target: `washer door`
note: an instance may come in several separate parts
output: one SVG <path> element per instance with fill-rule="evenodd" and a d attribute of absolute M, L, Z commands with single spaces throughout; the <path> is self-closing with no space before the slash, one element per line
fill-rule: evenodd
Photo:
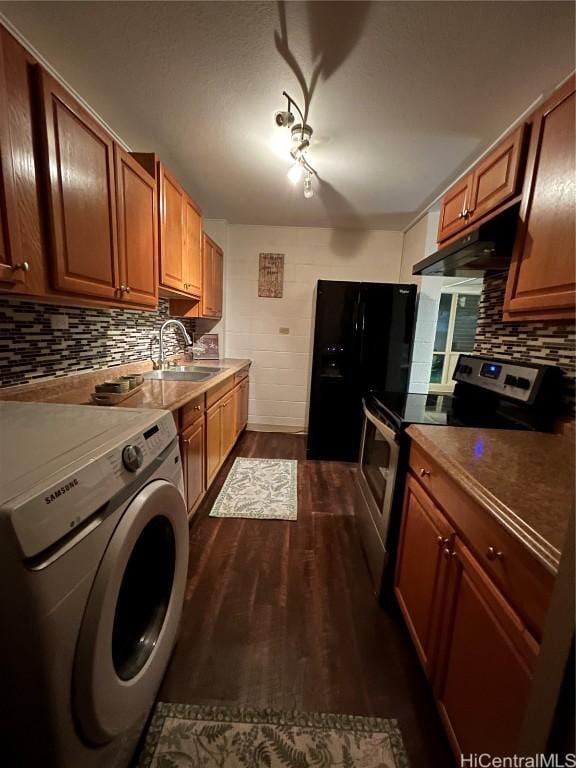
<path fill-rule="evenodd" d="M 150 707 L 158 689 L 174 644 L 182 609 L 188 563 L 188 530 L 186 509 L 181 495 L 174 485 L 163 480 L 155 480 L 141 490 L 127 507 L 112 535 L 98 570 L 89 596 L 79 637 L 74 674 L 74 688 L 76 711 L 82 733 L 93 743 L 104 743 L 130 728 Z"/>

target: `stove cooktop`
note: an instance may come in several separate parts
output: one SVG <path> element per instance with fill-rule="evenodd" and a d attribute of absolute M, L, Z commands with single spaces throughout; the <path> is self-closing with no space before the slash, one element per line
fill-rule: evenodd
<path fill-rule="evenodd" d="M 511 360 L 504 360 L 476 355 L 460 354 L 452 379 L 455 383 L 453 394 L 430 393 L 426 394 L 371 389 L 366 400 L 366 405 L 374 414 L 395 430 L 401 430 L 410 424 L 422 424 L 550 431 L 561 402 L 562 372 L 558 367 Z"/>
<path fill-rule="evenodd" d="M 385 391 L 372 391 L 367 399 L 367 406 L 396 430 L 401 430 L 412 424 L 456 426 L 463 427 L 482 427 L 498 429 L 532 429 L 537 428 L 526 419 L 525 410 L 512 403 L 499 403 L 497 407 L 494 401 L 471 400 L 450 394 L 433 394 L 405 393 Z"/>

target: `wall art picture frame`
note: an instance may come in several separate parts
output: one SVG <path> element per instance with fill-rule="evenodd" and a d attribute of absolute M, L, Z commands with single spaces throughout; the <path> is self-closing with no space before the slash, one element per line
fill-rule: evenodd
<path fill-rule="evenodd" d="M 284 269 L 284 254 L 272 253 L 259 253 L 259 269 L 258 296 L 268 298 L 283 298 Z"/>
<path fill-rule="evenodd" d="M 208 333 L 209 334 L 204 334 L 195 338 L 195 343 L 204 347 L 204 352 L 195 352 L 194 357 L 197 359 L 211 360 L 209 359 L 219 359 L 219 337 L 217 333 L 212 334 Z"/>

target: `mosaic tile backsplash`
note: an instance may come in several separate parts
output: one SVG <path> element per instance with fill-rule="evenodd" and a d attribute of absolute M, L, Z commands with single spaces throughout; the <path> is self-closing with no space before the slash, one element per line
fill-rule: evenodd
<path fill-rule="evenodd" d="M 576 411 L 575 382 L 576 370 L 576 328 L 573 322 L 558 322 L 550 321 L 509 323 L 501 321 L 507 274 L 486 277 L 480 301 L 474 351 L 480 354 L 560 366 L 566 375 L 565 392 L 567 414 L 575 415 Z"/>
<path fill-rule="evenodd" d="M 148 359 L 152 353 L 158 357 L 158 341 L 151 343 L 164 321 L 170 318 L 168 300 L 160 299 L 158 310 L 151 312 L 57 306 L 37 303 L 30 301 L 7 298 L 0 300 L 0 386 L 21 384 L 42 378 L 86 371 Z M 179 331 L 168 328 L 165 337 L 166 354 L 173 354 L 182 350 L 184 341 Z M 183 321 L 191 334 L 194 329 L 194 320 Z"/>

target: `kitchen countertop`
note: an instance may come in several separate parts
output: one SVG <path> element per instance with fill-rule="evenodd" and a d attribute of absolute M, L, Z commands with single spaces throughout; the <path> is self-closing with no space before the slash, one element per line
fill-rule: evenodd
<path fill-rule="evenodd" d="M 142 373 L 153 369 L 150 360 L 80 374 L 65 376 L 17 386 L 0 389 L 0 400 L 10 400 L 93 405 L 90 395 L 97 383 L 129 373 Z M 222 367 L 226 369 L 211 378 L 202 381 L 146 380 L 140 389 L 115 407 L 144 408 L 151 408 L 175 411 L 194 398 L 222 382 L 237 372 L 251 364 L 251 360 L 245 359 L 224 358 L 219 360 L 186 360 L 190 364 L 195 364 L 207 367 Z M 181 358 L 171 362 L 183 362 Z"/>
<path fill-rule="evenodd" d="M 564 436 L 524 431 L 440 426 L 411 425 L 406 433 L 427 452 L 472 498 L 526 545 L 551 572 L 557 571 L 569 517 L 573 513 L 575 496 L 574 441 Z"/>

